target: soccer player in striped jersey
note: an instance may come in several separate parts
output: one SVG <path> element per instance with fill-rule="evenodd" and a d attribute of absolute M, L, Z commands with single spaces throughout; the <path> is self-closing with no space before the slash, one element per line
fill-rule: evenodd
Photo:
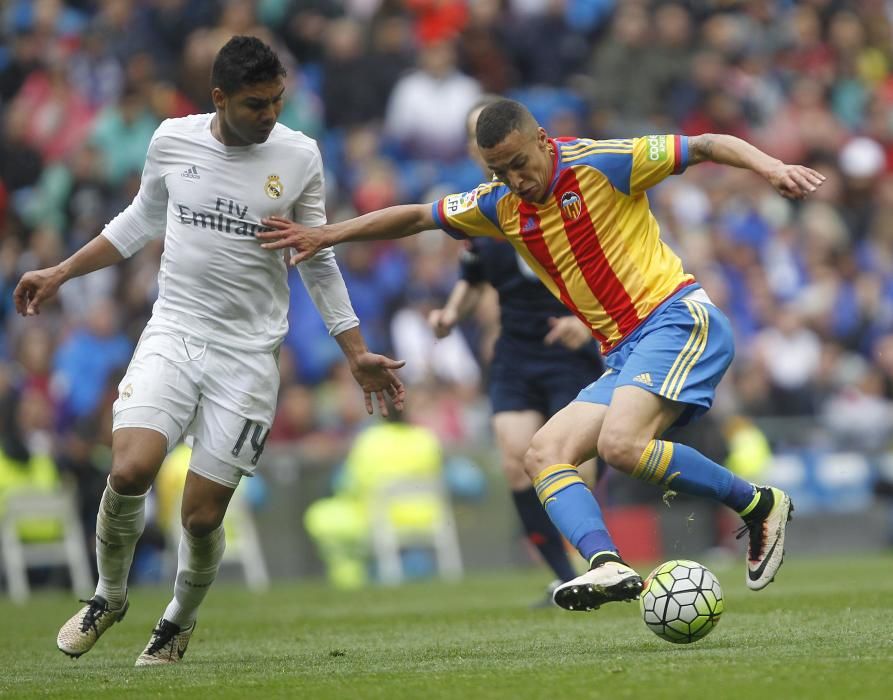
<path fill-rule="evenodd" d="M 783 163 L 742 140 L 728 135 L 660 135 L 602 141 L 550 138 L 522 104 L 503 99 L 484 109 L 475 127 L 478 145 L 496 180 L 465 193 L 449 195 L 432 204 L 396 206 L 342 223 L 309 229 L 275 217 L 264 221 L 276 231 L 259 234 L 271 248 L 294 247 L 294 264 L 324 248 L 343 241 L 395 238 L 438 227 L 457 237 L 489 236 L 508 240 L 552 293 L 586 324 L 601 344 L 608 369 L 536 433 L 525 455 L 525 466 L 551 519 L 590 564 L 590 570 L 555 590 L 555 602 L 568 610 L 592 610 L 606 602 L 637 598 L 643 581 L 622 559 L 608 532 L 598 504 L 578 474 L 577 465 L 596 454 L 617 469 L 663 488 L 713 499 L 734 509 L 744 519 L 742 534 L 749 534 L 746 585 L 756 591 L 770 584 L 782 562 L 785 527 L 793 509 L 789 496 L 779 489 L 752 485 L 689 447 L 660 439 L 667 428 L 688 422 L 711 407 L 715 389 L 735 355 L 730 323 L 662 239 L 645 192 L 663 179 L 705 161 L 749 169 L 765 178 L 784 197 L 801 200 L 817 189 L 826 178 L 808 167 Z"/>
<path fill-rule="evenodd" d="M 500 452 L 502 466 L 514 505 L 528 541 L 535 546 L 556 578 L 547 588 L 547 596 L 535 606 L 551 606 L 554 589 L 577 576 L 566 551 L 564 540 L 547 515 L 524 468 L 524 454 L 533 436 L 549 418 L 569 403 L 590 380 L 604 370 L 598 348 L 589 329 L 553 296 L 508 242 L 486 237 L 469 240 L 460 260 L 460 276 L 443 308 L 430 312 L 429 321 L 437 337 L 444 337 L 477 307 L 488 284 L 496 290 L 499 300 L 499 332 L 489 369 L 488 393 L 491 405 L 493 433 Z M 476 122 L 484 107 L 500 98 L 490 96 L 472 109 L 467 118 L 469 155 L 487 172 L 476 141 Z"/>

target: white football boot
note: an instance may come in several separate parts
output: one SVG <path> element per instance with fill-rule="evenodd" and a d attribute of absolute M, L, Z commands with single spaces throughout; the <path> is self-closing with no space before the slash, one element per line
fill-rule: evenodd
<path fill-rule="evenodd" d="M 642 578 L 630 567 L 620 561 L 611 560 L 596 565 L 587 572 L 557 587 L 553 595 L 554 604 L 571 611 L 589 611 L 597 609 L 604 603 L 616 601 L 632 601 L 638 598 L 643 586 Z"/>
<path fill-rule="evenodd" d="M 146 648 L 136 660 L 135 666 L 139 667 L 171 664 L 179 662 L 183 658 L 191 636 L 195 628 L 195 621 L 188 627 L 183 629 L 171 622 L 162 618 L 152 632 L 152 636 Z"/>
<path fill-rule="evenodd" d="M 744 517 L 744 524 L 737 534 L 738 539 L 749 534 L 749 540 L 746 558 L 747 571 L 746 584 L 752 590 L 759 590 L 769 585 L 773 580 L 783 561 L 785 530 L 787 523 L 792 519 L 793 505 L 789 496 L 781 490 L 773 487 L 760 487 L 761 500 L 768 497 L 772 499 L 768 513 L 758 503 L 754 514 Z"/>
<path fill-rule="evenodd" d="M 92 599 L 80 601 L 87 604 L 62 626 L 57 635 L 57 646 L 59 650 L 73 658 L 77 658 L 92 649 L 100 636 L 113 624 L 123 619 L 129 607 L 127 599 L 120 608 L 110 608 L 106 599 L 98 595 L 94 595 Z"/>

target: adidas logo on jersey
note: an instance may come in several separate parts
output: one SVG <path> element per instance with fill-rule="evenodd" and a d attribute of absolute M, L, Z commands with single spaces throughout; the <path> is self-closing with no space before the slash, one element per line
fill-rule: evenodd
<path fill-rule="evenodd" d="M 200 175 L 199 175 L 197 170 L 197 166 L 193 165 L 191 167 L 185 170 L 181 173 L 181 177 L 192 179 L 200 179 Z"/>
<path fill-rule="evenodd" d="M 633 378 L 633 381 L 649 386 L 653 386 L 652 378 L 649 372 L 645 372 L 639 374 Z"/>

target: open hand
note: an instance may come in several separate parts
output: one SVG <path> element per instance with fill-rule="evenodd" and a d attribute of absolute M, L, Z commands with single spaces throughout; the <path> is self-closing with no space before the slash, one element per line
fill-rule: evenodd
<path fill-rule="evenodd" d="M 13 294 L 16 311 L 23 316 L 33 316 L 39 314 L 42 303 L 55 295 L 63 281 L 61 274 L 57 266 L 39 270 L 26 272 L 22 277 L 16 287 Z"/>
<path fill-rule="evenodd" d="M 293 248 L 296 253 L 290 257 L 290 264 L 295 265 L 311 257 L 322 248 L 327 247 L 321 229 L 308 227 L 291 221 L 282 217 L 275 216 L 262 219 L 262 225 L 273 230 L 257 232 L 256 238 L 262 241 L 262 248 L 270 250 Z"/>
<path fill-rule="evenodd" d="M 373 407 L 372 394 L 376 395 L 380 412 L 384 416 L 388 416 L 388 410 L 385 394 L 398 412 L 403 410 L 405 394 L 404 386 L 394 371 L 404 366 L 406 361 L 394 360 L 385 356 L 369 352 L 365 352 L 357 356 L 350 366 L 353 376 L 364 392 L 366 409 L 368 414 L 373 415 Z"/>
<path fill-rule="evenodd" d="M 823 184 L 826 178 L 815 170 L 801 165 L 790 165 L 782 163 L 772 170 L 766 175 L 767 179 L 777 192 L 786 198 L 800 200 L 805 198 Z"/>

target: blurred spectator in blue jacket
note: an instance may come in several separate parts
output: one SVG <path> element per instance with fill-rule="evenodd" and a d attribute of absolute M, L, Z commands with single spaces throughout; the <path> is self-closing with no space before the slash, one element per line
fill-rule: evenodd
<path fill-rule="evenodd" d="M 87 416 L 95 410 L 105 390 L 108 379 L 117 371 L 124 371 L 134 350 L 131 342 L 119 329 L 116 306 L 106 298 L 93 302 L 82 325 L 75 327 L 61 344 L 54 358 L 54 380 L 59 388 L 66 415 L 76 418 Z"/>

